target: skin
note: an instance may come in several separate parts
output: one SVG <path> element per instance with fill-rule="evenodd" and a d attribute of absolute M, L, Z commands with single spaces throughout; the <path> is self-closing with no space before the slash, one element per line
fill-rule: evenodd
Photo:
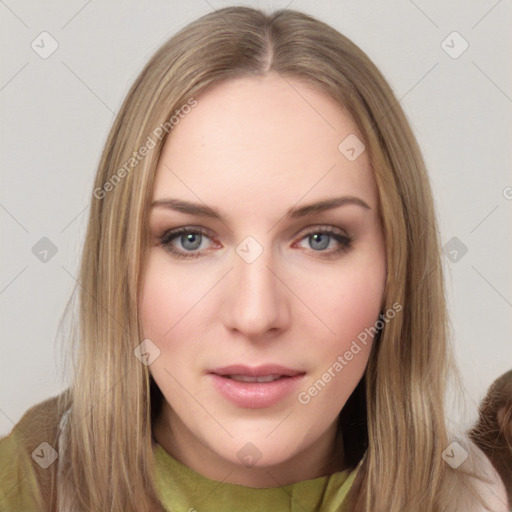
<path fill-rule="evenodd" d="M 176 211 L 164 206 L 153 206 L 150 215 L 151 244 L 145 264 L 139 308 L 145 338 L 149 338 L 161 352 L 148 368 L 167 401 L 154 426 L 154 436 L 167 452 L 195 471 L 211 479 L 255 487 L 274 487 L 326 475 L 344 469 L 343 446 L 336 437 L 336 418 L 365 371 L 372 340 L 307 404 L 301 404 L 296 397 L 326 372 L 365 328 L 375 325 L 382 307 L 386 272 L 385 242 L 379 217 L 377 190 L 366 151 L 350 162 L 337 148 L 346 136 L 360 132 L 339 105 L 323 93 L 302 82 L 271 73 L 261 77 L 238 78 L 214 85 L 197 97 L 198 106 L 174 128 L 164 146 L 157 169 L 153 200 L 175 198 L 204 204 L 221 210 L 223 221 Z M 260 410 L 240 407 L 228 402 L 211 384 L 207 370 L 236 363 L 252 366 L 274 363 L 306 372 L 301 385 L 277 404 Z M 284 219 L 287 209 L 342 195 L 357 196 L 371 208 L 349 204 L 302 218 Z M 192 226 L 206 229 L 198 249 L 179 234 L 168 245 L 199 258 L 178 259 L 159 240 L 170 229 Z M 264 250 L 251 264 L 238 255 L 236 247 L 250 234 Z M 254 466 L 246 467 L 236 453 L 249 442 L 257 448 L 260 458 Z M 329 226 L 353 240 L 348 249 L 334 252 L 345 246 L 330 235 L 311 236 Z"/>

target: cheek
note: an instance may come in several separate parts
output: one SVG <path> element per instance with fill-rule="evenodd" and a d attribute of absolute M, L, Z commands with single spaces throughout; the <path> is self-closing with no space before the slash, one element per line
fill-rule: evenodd
<path fill-rule="evenodd" d="M 366 328 L 375 324 L 379 317 L 382 308 L 386 274 L 385 262 L 381 259 L 361 260 L 355 258 L 339 267 L 336 272 L 331 271 L 324 276 L 318 273 L 302 282 L 300 292 L 302 296 L 308 297 L 308 305 L 312 311 L 317 313 L 325 328 L 319 327 L 323 330 L 322 338 L 328 341 L 326 345 L 333 349 L 341 349 Z M 310 293 L 313 288 L 315 293 Z"/>
<path fill-rule="evenodd" d="M 378 319 L 381 308 L 385 283 L 383 272 L 372 272 L 369 270 L 365 272 L 354 273 L 345 277 L 342 284 L 344 291 L 332 300 L 339 306 L 331 310 L 335 324 L 334 330 L 338 333 L 343 333 L 344 340 L 347 335 L 351 338 L 357 337 L 364 329 L 374 324 Z"/>
<path fill-rule="evenodd" d="M 174 292 L 173 285 L 166 286 L 166 281 L 165 274 L 161 274 L 161 279 L 156 278 L 158 274 L 153 263 L 150 258 L 143 285 L 141 297 L 139 304 L 139 310 L 144 336 L 151 339 L 159 339 L 163 337 L 166 331 L 172 327 L 173 321 L 173 314 L 174 308 L 170 307 L 169 302 L 170 295 Z"/>
<path fill-rule="evenodd" d="M 313 370 L 297 395 L 297 400 L 309 413 L 333 420 L 344 406 L 365 372 L 376 331 L 372 330 L 379 314 L 372 315 L 367 310 L 365 314 L 346 317 L 344 323 L 340 320 L 337 324 L 333 323 L 336 335 L 322 343 L 317 343 L 317 350 L 311 356 L 310 361 L 314 360 Z M 344 314 L 338 309 L 338 317 Z"/>
<path fill-rule="evenodd" d="M 314 362 L 314 371 L 298 398 L 300 403 L 308 404 L 314 400 L 314 407 L 334 414 L 343 406 L 365 371 L 374 338 L 377 331 L 376 326 L 381 310 L 385 285 L 386 271 L 385 258 L 380 257 L 383 253 L 376 253 L 373 257 L 362 258 L 358 255 L 340 265 L 336 272 L 330 271 L 329 276 L 317 273 L 305 282 L 301 293 L 309 298 L 308 304 L 318 315 L 324 326 L 317 322 L 315 331 L 319 340 L 314 351 L 309 351 L 309 355 Z M 308 288 L 317 290 L 315 294 L 305 295 Z M 318 336 L 320 329 L 323 334 Z"/>
<path fill-rule="evenodd" d="M 200 282 L 190 282 L 190 272 L 182 272 L 175 268 L 170 272 L 170 266 L 165 254 L 160 254 L 155 251 L 148 257 L 139 304 L 139 310 L 144 336 L 155 341 L 159 345 L 166 344 L 165 340 L 173 340 L 173 334 L 179 328 L 179 324 L 205 294 L 206 283 L 203 287 Z M 165 350 L 165 346 L 160 346 L 161 350 Z"/>
<path fill-rule="evenodd" d="M 158 347 L 160 354 L 147 368 L 168 401 L 169 397 L 173 396 L 173 403 L 181 401 L 180 387 L 176 385 L 174 377 L 183 382 L 184 377 L 180 373 L 182 369 L 189 367 L 194 360 L 193 351 L 194 344 L 190 343 L 190 333 L 187 329 L 187 314 L 191 312 L 205 291 L 195 283 L 190 283 L 190 276 L 174 268 L 170 271 L 170 266 L 166 255 L 153 250 L 148 257 L 143 278 L 143 283 L 139 300 L 139 317 L 141 322 L 143 337 L 150 340 Z"/>

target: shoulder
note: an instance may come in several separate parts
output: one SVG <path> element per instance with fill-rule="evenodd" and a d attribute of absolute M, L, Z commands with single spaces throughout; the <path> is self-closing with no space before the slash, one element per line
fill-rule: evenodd
<path fill-rule="evenodd" d="M 31 464 L 30 456 L 24 449 L 22 442 L 19 438 L 15 429 L 9 435 L 0 439 L 0 510 L 30 510 L 34 509 L 37 497 L 38 489 L 36 477 Z"/>
<path fill-rule="evenodd" d="M 465 473 L 466 480 L 464 486 L 468 489 L 462 489 L 463 495 L 465 501 L 464 507 L 459 509 L 465 512 L 510 512 L 512 504 L 509 505 L 505 486 L 498 473 L 488 458 L 480 448 L 472 441 L 468 437 L 463 440 L 464 447 L 468 453 L 468 457 L 459 469 Z"/>
<path fill-rule="evenodd" d="M 58 456 L 57 447 L 60 421 L 62 416 L 62 407 L 64 403 L 62 394 L 39 403 L 29 408 L 7 436 L 0 438 L 0 510 L 39 510 L 35 503 L 41 503 L 41 494 L 40 489 L 48 489 L 48 484 L 52 478 Z"/>
<path fill-rule="evenodd" d="M 31 452 L 38 447 L 40 443 L 45 442 L 49 443 L 54 442 L 58 439 L 59 429 L 59 424 L 65 411 L 69 405 L 68 400 L 68 389 L 59 395 L 58 395 L 36 404 L 28 409 L 19 421 L 13 428 L 8 437 L 14 434 L 21 446 L 25 447 L 27 451 Z"/>

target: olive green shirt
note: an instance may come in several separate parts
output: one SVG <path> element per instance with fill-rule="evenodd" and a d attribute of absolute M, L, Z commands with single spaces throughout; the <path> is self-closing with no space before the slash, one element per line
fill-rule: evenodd
<path fill-rule="evenodd" d="M 174 512 L 222 512 L 229 511 L 260 512 L 312 512 L 345 511 L 346 507 L 340 508 L 356 475 L 357 469 L 337 472 L 330 475 L 298 482 L 280 487 L 256 488 L 213 480 L 205 477 L 176 460 L 158 444 L 155 451 L 157 466 L 157 486 L 161 501 L 165 508 Z"/>
<path fill-rule="evenodd" d="M 156 474 L 156 487 L 160 500 L 165 511 L 180 512 L 218 512 L 229 511 L 260 512 L 310 512 L 347 511 L 344 500 L 359 468 L 334 473 L 330 475 L 302 481 L 280 487 L 256 488 L 214 480 L 206 477 L 186 466 L 168 453 L 157 443 L 154 450 Z M 27 444 L 16 425 L 9 435 L 0 439 L 0 512 L 34 512 L 38 510 L 35 498 L 39 490 L 37 473 L 46 469 L 40 469 L 37 458 L 44 455 L 43 460 L 49 463 L 47 447 L 26 450 Z"/>

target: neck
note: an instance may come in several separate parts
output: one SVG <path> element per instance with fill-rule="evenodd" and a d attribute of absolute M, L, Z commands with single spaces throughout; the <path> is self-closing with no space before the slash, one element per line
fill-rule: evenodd
<path fill-rule="evenodd" d="M 266 487 L 277 487 L 329 475 L 345 469 L 343 442 L 341 433 L 337 431 L 337 419 L 322 437 L 304 450 L 294 455 L 289 459 L 271 466 L 262 467 L 256 466 L 248 467 L 224 458 L 197 439 L 181 421 L 174 415 L 171 422 L 165 406 L 154 426 L 154 437 L 164 450 L 180 462 L 203 476 L 210 479 L 257 488 Z"/>

